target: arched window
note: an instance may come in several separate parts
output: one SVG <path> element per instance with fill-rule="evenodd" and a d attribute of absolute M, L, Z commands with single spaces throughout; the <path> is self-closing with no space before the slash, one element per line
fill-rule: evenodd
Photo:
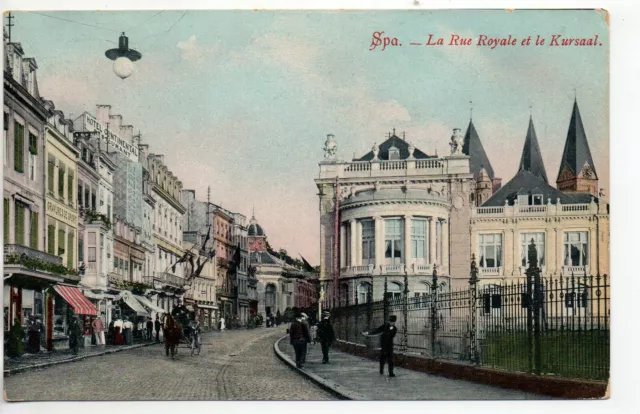
<path fill-rule="evenodd" d="M 363 282 L 358 285 L 357 290 L 357 299 L 359 304 L 366 303 L 368 300 L 369 295 L 372 293 L 372 289 L 371 284 L 366 282 Z"/>
<path fill-rule="evenodd" d="M 268 284 L 265 289 L 265 306 L 269 308 L 273 307 L 275 306 L 276 298 L 276 286 L 272 284 Z"/>
<path fill-rule="evenodd" d="M 402 294 L 402 286 L 400 283 L 396 282 L 389 282 L 387 286 L 387 294 L 390 299 L 400 299 Z"/>
<path fill-rule="evenodd" d="M 348 306 L 349 304 L 349 285 L 346 283 L 344 283 L 340 285 L 340 302 L 342 306 Z"/>

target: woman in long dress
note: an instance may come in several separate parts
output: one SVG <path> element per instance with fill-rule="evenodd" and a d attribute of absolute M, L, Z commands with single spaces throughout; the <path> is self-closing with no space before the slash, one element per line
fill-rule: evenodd
<path fill-rule="evenodd" d="M 120 318 L 114 322 L 114 345 L 123 345 L 124 343 L 123 328 L 123 322 Z"/>

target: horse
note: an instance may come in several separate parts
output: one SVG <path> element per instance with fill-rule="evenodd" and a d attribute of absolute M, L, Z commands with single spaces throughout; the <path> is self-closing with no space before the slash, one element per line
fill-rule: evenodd
<path fill-rule="evenodd" d="M 174 358 L 177 351 L 178 345 L 182 335 L 182 328 L 175 320 L 171 315 L 167 315 L 165 321 L 163 328 L 163 332 L 164 336 L 166 356 L 169 356 L 169 352 L 171 351 L 171 357 Z"/>

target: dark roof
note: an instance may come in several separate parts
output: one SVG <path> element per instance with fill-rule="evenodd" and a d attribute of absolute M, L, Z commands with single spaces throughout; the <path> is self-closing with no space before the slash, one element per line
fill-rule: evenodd
<path fill-rule="evenodd" d="M 518 171 L 528 171 L 537 176 L 541 177 L 544 181 L 548 183 L 548 181 L 541 153 L 531 116 L 530 118 L 528 129 L 521 157 L 520 165 Z"/>
<path fill-rule="evenodd" d="M 475 175 L 484 167 L 490 179 L 493 180 L 494 176 L 494 171 L 488 158 L 471 119 L 464 138 L 462 152 L 470 157 L 470 171 Z"/>
<path fill-rule="evenodd" d="M 563 169 L 566 165 L 576 176 L 582 171 L 586 162 L 590 166 L 597 179 L 597 174 L 588 143 L 577 102 L 575 99 L 564 149 L 560 165 L 558 176 L 558 180 Z"/>
<path fill-rule="evenodd" d="M 249 255 L 249 259 L 251 264 L 278 264 L 276 260 L 267 252 L 251 252 Z"/>
<path fill-rule="evenodd" d="M 550 197 L 552 204 L 556 204 L 556 201 L 559 197 L 561 204 L 575 204 L 590 203 L 592 196 L 586 193 L 564 193 L 551 186 L 539 176 L 533 174 L 529 171 L 525 170 L 520 170 L 516 176 L 503 186 L 481 206 L 504 206 L 507 199 L 512 206 L 518 194 L 543 194 L 543 203 L 547 205 L 547 201 Z"/>
<path fill-rule="evenodd" d="M 378 159 L 383 160 L 389 160 L 389 148 L 393 146 L 399 149 L 400 159 L 407 159 L 409 156 L 409 143 L 394 134 L 377 147 L 379 147 Z M 436 156 L 430 156 L 423 152 L 417 148 L 415 148 L 413 155 L 415 159 L 433 158 Z M 373 151 L 370 151 L 362 157 L 353 161 L 370 161 L 374 159 Z"/>
<path fill-rule="evenodd" d="M 247 235 L 250 236 L 265 236 L 264 230 L 262 228 L 257 222 L 254 216 L 252 218 L 248 227 Z"/>

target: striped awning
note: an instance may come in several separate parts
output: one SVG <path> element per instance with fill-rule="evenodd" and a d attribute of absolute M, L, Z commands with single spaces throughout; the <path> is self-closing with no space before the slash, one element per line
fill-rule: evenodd
<path fill-rule="evenodd" d="M 58 294 L 64 298 L 64 300 L 72 306 L 76 314 L 81 315 L 97 316 L 98 312 L 94 305 L 86 298 L 78 288 L 64 285 L 55 285 L 54 288 Z"/>
<path fill-rule="evenodd" d="M 166 313 L 167 311 L 152 303 L 150 300 L 143 296 L 138 295 L 134 295 L 135 298 L 145 307 L 151 310 L 152 311 L 160 313 Z"/>
<path fill-rule="evenodd" d="M 149 316 L 149 314 L 140 303 L 133 295 L 128 292 L 122 292 L 120 297 L 128 307 L 132 309 L 138 316 Z"/>

